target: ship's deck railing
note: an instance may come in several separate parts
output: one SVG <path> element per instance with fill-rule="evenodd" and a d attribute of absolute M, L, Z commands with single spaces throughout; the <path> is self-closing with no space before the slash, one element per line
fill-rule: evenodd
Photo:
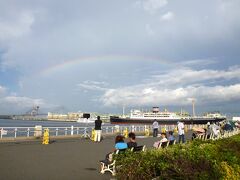
<path fill-rule="evenodd" d="M 35 126 L 36 127 L 0 127 L 0 139 L 14 138 L 35 137 L 41 137 L 45 129 L 49 128 L 49 132 L 50 136 L 75 136 L 77 135 L 87 137 L 87 136 L 91 136 L 92 131 L 94 128 L 93 126 L 83 127 L 76 127 L 72 126 L 64 127 L 44 127 L 40 126 L 40 130 L 39 127 Z M 146 132 L 146 130 L 152 131 L 152 125 L 110 125 L 108 126 L 102 126 L 102 134 L 114 134 L 118 133 L 123 134 L 124 130 L 128 129 L 128 132 L 133 132 L 142 133 Z M 166 132 L 171 131 L 176 131 L 176 126 L 178 125 L 160 125 L 159 130 L 159 132 L 166 131 Z M 185 125 L 185 130 L 190 130 L 194 127 L 201 127 L 203 128 L 207 126 L 202 124 L 200 125 Z"/>

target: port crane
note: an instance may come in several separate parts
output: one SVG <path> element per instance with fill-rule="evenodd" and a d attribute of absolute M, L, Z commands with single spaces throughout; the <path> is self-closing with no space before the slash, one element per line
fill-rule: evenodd
<path fill-rule="evenodd" d="M 37 106 L 33 106 L 33 108 L 26 112 L 25 115 L 35 116 L 39 114 L 39 108 L 41 107 Z"/>

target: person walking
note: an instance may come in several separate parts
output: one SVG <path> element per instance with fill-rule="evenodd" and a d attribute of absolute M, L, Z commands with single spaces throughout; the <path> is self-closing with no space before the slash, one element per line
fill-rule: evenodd
<path fill-rule="evenodd" d="M 152 125 L 153 129 L 153 137 L 157 137 L 158 135 L 158 131 L 159 125 L 156 119 L 155 119 Z"/>
<path fill-rule="evenodd" d="M 94 141 L 96 142 L 100 142 L 101 140 L 101 132 L 102 132 L 101 128 L 102 122 L 99 115 L 98 117 L 97 115 L 97 120 L 95 120 L 95 134 L 96 132 Z"/>
<path fill-rule="evenodd" d="M 184 123 L 182 122 L 178 122 L 177 128 L 178 128 L 179 142 L 179 144 L 182 140 L 182 143 L 185 143 L 184 127 Z"/>

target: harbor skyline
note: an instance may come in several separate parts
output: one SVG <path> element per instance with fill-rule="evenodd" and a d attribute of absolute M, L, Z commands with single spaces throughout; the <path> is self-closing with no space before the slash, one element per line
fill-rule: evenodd
<path fill-rule="evenodd" d="M 0 114 L 21 114 L 38 105 L 42 112 L 52 112 L 62 110 L 66 112 L 88 112 L 121 113 L 122 107 L 126 106 L 126 112 L 133 108 L 150 108 L 157 105 L 162 109 L 166 108 L 172 111 L 178 111 L 182 108 L 188 112 L 192 111 L 192 100 L 195 100 L 197 114 L 216 110 L 226 113 L 239 115 L 240 95 L 240 14 L 239 10 L 240 2 L 236 0 L 219 0 L 194 2 L 187 0 L 179 1 L 159 0 L 129 0 L 116 2 L 110 1 L 75 1 L 68 2 L 60 0 L 46 1 L 6 1 L 0 0 Z"/>

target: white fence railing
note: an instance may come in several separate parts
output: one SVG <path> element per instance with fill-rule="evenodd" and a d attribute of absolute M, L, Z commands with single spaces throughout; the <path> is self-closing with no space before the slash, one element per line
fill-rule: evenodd
<path fill-rule="evenodd" d="M 34 137 L 41 136 L 44 131 L 44 129 L 48 128 L 50 136 L 73 136 L 75 135 L 90 136 L 92 131 L 95 127 L 76 127 L 72 126 L 68 127 L 41 127 L 40 125 L 40 129 L 37 126 L 33 127 L 0 127 L 0 139 L 9 138 L 30 137 Z M 145 132 L 147 128 L 150 132 L 152 130 L 152 126 L 150 125 L 136 125 L 120 126 L 116 125 L 114 126 L 103 126 L 102 129 L 102 134 L 109 134 L 120 133 L 122 134 L 124 130 L 128 129 L 128 132 Z M 174 131 L 175 128 L 176 130 L 176 125 L 160 125 L 159 131 L 161 132 L 163 129 L 167 131 Z M 185 125 L 186 130 L 187 129 L 192 129 L 192 127 L 204 127 L 207 125 Z"/>
<path fill-rule="evenodd" d="M 92 131 L 95 127 L 76 127 L 72 126 L 68 127 L 40 127 L 34 126 L 36 127 L 0 127 L 0 139 L 9 138 L 28 137 L 34 137 L 43 135 L 44 129 L 49 129 L 49 132 L 50 136 L 73 136 L 75 135 L 90 136 Z M 146 128 L 150 128 L 147 126 L 142 125 L 144 126 L 103 126 L 102 129 L 102 133 L 105 134 L 112 134 L 117 132 L 119 133 L 123 133 L 123 131 L 127 128 L 130 133 L 130 131 L 135 132 L 144 132 Z"/>

